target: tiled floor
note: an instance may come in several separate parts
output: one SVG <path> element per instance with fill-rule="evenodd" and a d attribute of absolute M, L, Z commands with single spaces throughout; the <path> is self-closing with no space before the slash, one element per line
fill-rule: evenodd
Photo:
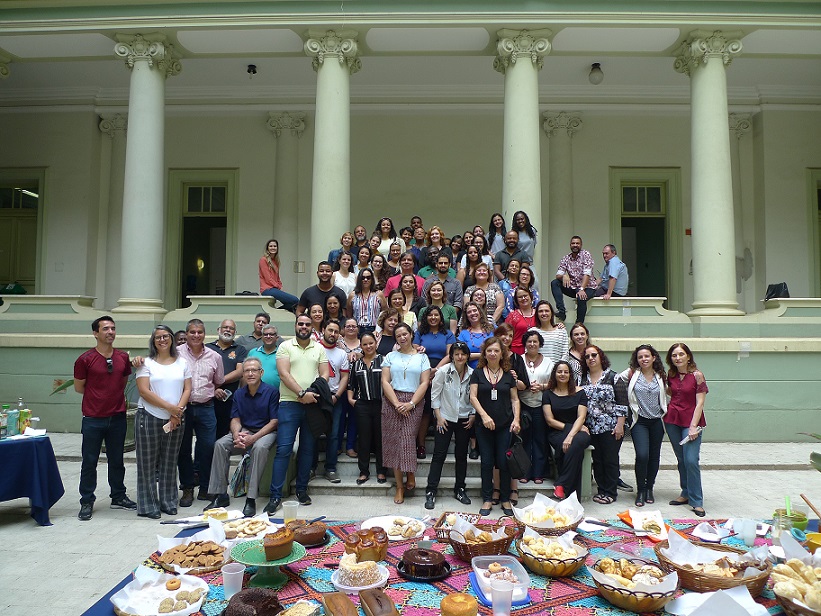
<path fill-rule="evenodd" d="M 77 489 L 80 464 L 76 460 L 80 447 L 80 435 L 56 435 L 52 438 L 67 494 L 51 509 L 52 527 L 38 527 L 28 515 L 27 500 L 0 503 L 0 534 L 7 556 L 0 569 L 0 612 L 14 616 L 34 613 L 61 615 L 80 614 L 119 581 L 156 548 L 157 535 L 172 536 L 175 528 L 137 517 L 133 512 L 109 509 L 104 462 L 100 464 L 98 498 L 93 520 L 81 523 L 76 516 L 79 508 Z M 821 474 L 805 467 L 814 444 L 741 444 L 705 443 L 702 452 L 704 492 L 706 496 L 705 507 L 710 517 L 768 517 L 786 494 L 796 499 L 802 491 L 821 507 Z M 417 489 L 418 496 L 407 499 L 403 505 L 395 505 L 390 496 L 347 496 L 343 494 L 316 494 L 306 513 L 337 519 L 357 519 L 382 514 L 400 513 L 416 516 L 456 509 L 476 510 L 480 503 L 464 507 L 448 496 L 439 497 L 434 512 L 424 511 L 422 490 Z M 677 472 L 672 470 L 673 456 L 666 444 L 661 462 L 669 468 L 660 472 L 656 490 L 658 507 L 665 517 L 688 517 L 689 508 L 668 506 L 666 502 L 677 495 Z M 586 503 L 587 514 L 600 517 L 613 517 L 632 503 L 632 495 L 623 493 L 618 504 L 607 506 Z M 126 479 L 132 499 L 136 496 L 136 470 L 133 463 L 127 463 Z M 632 444 L 626 442 L 620 457 L 626 467 L 633 462 Z M 631 484 L 632 472 L 626 469 L 622 475 Z M 182 513 L 198 511 L 203 503 L 195 501 L 195 507 Z"/>

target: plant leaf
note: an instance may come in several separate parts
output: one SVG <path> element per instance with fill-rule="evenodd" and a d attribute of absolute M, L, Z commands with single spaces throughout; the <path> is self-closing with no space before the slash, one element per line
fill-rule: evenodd
<path fill-rule="evenodd" d="M 798 433 L 801 434 L 809 436 L 816 439 L 817 440 L 821 441 L 821 434 L 809 433 L 803 432 Z"/>
<path fill-rule="evenodd" d="M 812 452 L 810 456 L 810 461 L 813 466 L 821 473 L 821 453 L 817 452 Z"/>
<path fill-rule="evenodd" d="M 60 386 L 54 389 L 49 395 L 53 395 L 69 388 L 69 387 L 73 387 L 74 383 L 74 379 L 73 378 L 66 381 Z"/>

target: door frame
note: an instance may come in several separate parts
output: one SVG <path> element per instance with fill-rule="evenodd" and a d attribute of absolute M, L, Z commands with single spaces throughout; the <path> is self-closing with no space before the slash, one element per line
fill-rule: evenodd
<path fill-rule="evenodd" d="M 821 239 L 819 227 L 821 223 L 821 212 L 819 208 L 818 188 L 821 183 L 821 169 L 815 168 L 808 168 L 807 173 L 808 223 L 809 243 L 810 249 L 808 270 L 810 278 L 808 287 L 812 297 L 821 297 L 821 272 L 819 262 L 821 258 Z"/>
<path fill-rule="evenodd" d="M 215 169 L 170 169 L 168 180 L 168 204 L 166 222 L 166 236 L 165 309 L 172 310 L 179 308 L 178 299 L 181 280 L 181 252 L 183 229 L 182 220 L 183 216 L 184 186 L 191 183 L 214 184 L 226 184 L 226 269 L 225 292 L 227 296 L 235 293 L 235 262 L 237 243 L 238 195 L 238 180 L 239 170 L 235 168 L 217 168 Z"/>
<path fill-rule="evenodd" d="M 43 284 L 45 283 L 46 275 L 45 267 L 47 262 L 46 256 L 47 246 L 43 239 L 44 230 L 47 216 L 46 199 L 46 183 L 47 169 L 35 167 L 17 168 L 3 167 L 0 171 L 0 181 L 4 182 L 17 181 L 28 181 L 37 180 L 39 188 L 39 195 L 36 228 L 36 239 L 37 245 L 36 254 L 34 294 L 38 295 L 42 294 Z"/>
<path fill-rule="evenodd" d="M 660 184 L 664 187 L 666 203 L 665 223 L 666 265 L 668 301 L 668 310 L 682 311 L 683 286 L 682 239 L 683 234 L 681 192 L 681 169 L 676 167 L 645 168 L 641 167 L 609 167 L 610 238 L 621 238 L 622 198 L 621 193 L 622 185 L 626 183 L 645 183 Z"/>

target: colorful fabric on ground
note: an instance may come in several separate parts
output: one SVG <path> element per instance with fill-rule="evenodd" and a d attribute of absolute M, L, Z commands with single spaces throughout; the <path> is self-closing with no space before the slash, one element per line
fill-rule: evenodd
<path fill-rule="evenodd" d="M 402 616 L 438 616 L 440 601 L 447 594 L 458 592 L 471 592 L 468 577 L 472 566 L 456 558 L 451 547 L 437 541 L 432 548 L 443 553 L 452 568 L 452 574 L 443 581 L 431 583 L 411 582 L 399 575 L 396 566 L 406 549 L 415 546 L 417 539 L 390 543 L 386 560 L 390 574 L 385 592 L 395 602 Z M 512 608 L 515 616 L 546 614 L 553 616 L 627 616 L 633 614 L 613 606 L 600 596 L 586 566 L 571 578 L 550 579 L 529 571 L 531 604 Z M 344 552 L 344 537 L 359 530 L 358 522 L 327 522 L 332 538 L 325 546 L 308 549 L 306 558 L 280 569 L 290 578 L 278 594 L 280 602 L 287 607 L 301 599 L 321 603 L 322 593 L 336 591 L 330 579 L 334 569 L 325 565 L 336 565 Z M 589 533 L 580 532 L 576 539 L 590 550 L 587 566 L 606 556 L 619 558 L 624 555 L 616 550 L 623 546 L 630 550 L 639 550 L 643 557 L 654 560 L 653 543 L 617 529 L 604 528 L 600 531 Z M 209 593 L 198 616 L 218 616 L 228 603 L 224 598 L 221 573 L 217 571 L 200 576 L 209 584 Z M 766 607 L 771 615 L 783 614 L 770 589 L 766 589 L 757 602 Z M 673 520 L 668 522 L 673 529 L 689 533 L 700 520 Z M 731 536 L 723 543 L 736 547 L 743 547 L 743 541 Z M 159 553 L 155 553 L 143 564 L 157 568 Z M 255 567 L 248 567 L 243 587 L 247 587 L 250 577 L 257 572 Z M 492 615 L 492 609 L 480 605 L 479 614 Z M 435 539 L 434 529 L 428 527 L 424 538 Z M 624 528 L 628 528 L 620 519 L 606 521 Z M 765 545 L 769 542 L 759 536 L 755 545 Z M 358 596 L 350 597 L 358 605 Z M 489 523 L 497 520 L 482 520 Z"/>

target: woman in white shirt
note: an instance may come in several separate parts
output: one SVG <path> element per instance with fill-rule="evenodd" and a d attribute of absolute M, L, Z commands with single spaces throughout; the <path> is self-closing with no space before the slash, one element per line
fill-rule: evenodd
<path fill-rule="evenodd" d="M 353 292 L 356 282 L 356 275 L 352 270 L 353 257 L 350 252 L 342 251 L 337 259 L 338 270 L 333 273 L 332 279 L 334 286 L 342 289 L 346 296 Z"/>
<path fill-rule="evenodd" d="M 184 412 L 191 392 L 191 371 L 186 361 L 177 354 L 173 331 L 165 325 L 158 325 L 154 330 L 149 341 L 149 355 L 137 372 L 136 381 L 140 396 L 136 418 L 136 444 L 138 493 L 137 498 L 137 516 L 159 519 L 162 513 L 173 516 L 177 515 L 178 496 L 177 481 L 177 459 L 183 435 Z"/>

